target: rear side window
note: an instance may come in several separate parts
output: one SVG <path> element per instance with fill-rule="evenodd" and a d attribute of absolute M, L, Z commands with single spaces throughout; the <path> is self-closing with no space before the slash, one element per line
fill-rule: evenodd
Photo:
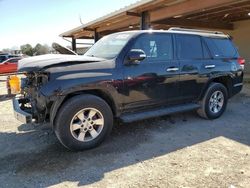
<path fill-rule="evenodd" d="M 204 37 L 205 40 L 208 45 L 209 50 L 210 50 L 213 57 L 216 58 L 235 58 L 239 57 L 238 51 L 237 50 L 230 39 L 226 38 L 212 38 Z"/>
<path fill-rule="evenodd" d="M 176 36 L 177 46 L 177 55 L 179 59 L 202 59 L 203 57 L 203 53 L 201 39 L 199 36 L 191 35 L 178 35 Z"/>

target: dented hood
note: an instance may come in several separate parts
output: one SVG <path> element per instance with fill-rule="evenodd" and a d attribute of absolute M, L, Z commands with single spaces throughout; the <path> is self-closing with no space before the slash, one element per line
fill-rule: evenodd
<path fill-rule="evenodd" d="M 72 62 L 77 63 L 77 62 L 81 63 L 92 62 L 99 62 L 105 60 L 103 59 L 98 58 L 94 57 L 91 57 L 79 55 L 71 55 L 53 54 L 49 54 L 47 55 L 43 55 L 32 57 L 25 58 L 19 61 L 18 64 L 18 72 L 29 72 L 38 71 L 42 69 L 47 67 L 59 65 L 63 63 L 70 62 L 68 63 Z"/>

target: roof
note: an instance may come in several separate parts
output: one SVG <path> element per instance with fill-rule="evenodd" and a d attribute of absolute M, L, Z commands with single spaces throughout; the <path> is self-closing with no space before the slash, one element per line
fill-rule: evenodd
<path fill-rule="evenodd" d="M 209 28 L 230 30 L 234 29 L 233 22 L 241 20 L 250 19 L 249 13 L 250 11 L 250 0 L 173 0 L 140 0 L 135 3 L 97 19 L 73 29 L 65 32 L 60 35 L 62 37 L 72 37 L 76 39 L 85 38 L 83 39 L 94 38 L 94 31 L 98 32 L 100 36 L 103 36 L 115 32 L 140 29 L 141 17 L 143 13 L 147 12 L 149 16 L 150 24 L 154 29 L 167 29 L 173 26 L 179 26 L 195 28 Z"/>
<path fill-rule="evenodd" d="M 103 21 L 104 20 L 105 20 L 118 15 L 122 13 L 126 12 L 130 10 L 141 6 L 154 1 L 156 0 L 140 0 L 135 3 L 120 9 L 104 16 L 96 19 L 92 21 L 75 28 L 65 32 L 59 35 L 62 36 L 68 36 L 75 32 L 80 31 L 85 28 L 89 28 L 88 27 Z"/>

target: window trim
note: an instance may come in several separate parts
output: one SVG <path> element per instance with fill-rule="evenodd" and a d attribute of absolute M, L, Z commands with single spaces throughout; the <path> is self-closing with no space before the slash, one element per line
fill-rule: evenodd
<path fill-rule="evenodd" d="M 208 47 L 208 46 L 204 38 L 205 37 L 201 37 L 202 43 L 203 57 L 204 60 L 210 60 L 214 59 L 212 54 L 209 48 Z M 209 58 L 207 58 L 205 57 L 204 46 L 207 51 L 209 56 Z"/>

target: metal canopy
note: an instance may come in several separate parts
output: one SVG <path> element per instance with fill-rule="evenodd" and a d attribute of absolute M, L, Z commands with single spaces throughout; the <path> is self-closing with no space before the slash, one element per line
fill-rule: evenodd
<path fill-rule="evenodd" d="M 250 11 L 250 0 L 177 0 L 141 0 L 136 3 L 126 7 L 100 18 L 61 34 L 60 37 L 70 37 L 73 39 L 86 39 L 92 38 L 96 40 L 100 37 L 115 32 L 127 30 L 144 29 L 151 27 L 154 29 L 167 29 L 172 26 L 180 26 L 194 28 L 208 28 L 217 29 L 234 30 L 234 22 L 242 20 L 250 19 L 249 13 Z"/>

